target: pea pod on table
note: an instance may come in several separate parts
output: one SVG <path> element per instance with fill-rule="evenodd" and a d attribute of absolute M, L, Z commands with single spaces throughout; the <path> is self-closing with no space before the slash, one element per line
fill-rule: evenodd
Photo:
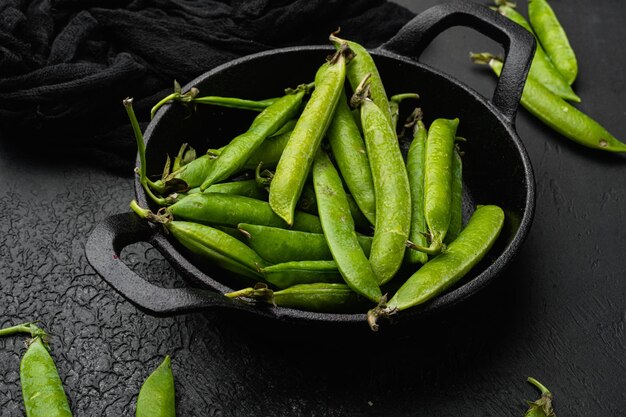
<path fill-rule="evenodd" d="M 46 342 L 47 334 L 41 329 L 32 323 L 25 323 L 0 330 L 0 336 L 10 335 L 20 333 L 29 333 L 32 338 L 25 353 L 20 361 L 20 379 L 25 410 L 27 417 L 71 417 L 72 415 L 64 389 L 53 359 L 48 351 Z"/>
<path fill-rule="evenodd" d="M 411 200 L 409 183 L 407 173 L 396 135 L 389 119 L 383 110 L 369 98 L 369 90 L 367 82 L 370 77 L 366 76 L 356 90 L 351 102 L 360 106 L 361 121 L 374 184 L 376 204 L 376 221 L 370 257 L 370 262 L 380 285 L 389 281 L 395 274 L 401 265 L 410 228 L 411 214 Z"/>
<path fill-rule="evenodd" d="M 555 66 L 570 85 L 575 81 L 578 71 L 578 66 L 575 54 L 570 44 L 566 34 L 562 26 L 558 20 L 553 10 L 546 0 L 530 0 L 528 4 L 528 10 L 530 23 L 535 32 L 537 37 L 543 48 Z"/>
<path fill-rule="evenodd" d="M 559 71 L 554 65 L 538 41 L 536 49 L 529 71 L 528 76 L 536 80 L 549 90 L 564 99 L 574 102 L 581 102 L 580 98 L 576 95 L 570 85 Z M 536 37 L 535 33 L 529 22 L 523 16 L 507 3 L 502 4 L 502 1 L 498 0 L 495 3 L 499 5 L 497 9 L 499 13 L 521 26 Z"/>
<path fill-rule="evenodd" d="M 620 141 L 597 122 L 561 98 L 552 93 L 530 77 L 525 84 L 520 102 L 528 111 L 548 126 L 567 138 L 582 145 L 590 148 L 612 152 L 626 152 L 626 144 Z M 472 60 L 476 63 L 489 65 L 495 74 L 499 76 L 502 70 L 503 63 L 493 55 L 488 53 L 471 54 Z"/>
<path fill-rule="evenodd" d="M 327 63 L 323 64 L 317 72 L 315 79 L 315 88 L 299 119 L 283 152 L 270 185 L 269 203 L 276 214 L 286 221 L 289 226 L 293 224 L 295 206 L 300 196 L 316 152 L 331 120 L 345 81 L 346 64 L 353 54 L 345 44 Z"/>
<path fill-rule="evenodd" d="M 456 283 L 472 269 L 487 253 L 496 241 L 504 224 L 504 211 L 499 207 L 494 205 L 478 206 L 467 225 L 455 240 L 448 245 L 440 254 L 429 261 L 414 273 L 398 290 L 385 306 L 370 310 L 368 317 L 373 330 L 377 329 L 376 321 L 379 317 L 384 316 L 422 304 L 438 295 Z"/>
<path fill-rule="evenodd" d="M 137 399 L 136 410 L 136 417 L 175 417 L 175 394 L 174 379 L 171 367 L 170 357 L 166 356 L 162 363 L 152 372 L 142 385 Z"/>

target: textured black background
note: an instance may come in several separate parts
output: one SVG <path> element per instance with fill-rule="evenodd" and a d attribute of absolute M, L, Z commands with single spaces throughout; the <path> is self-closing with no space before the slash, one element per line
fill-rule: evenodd
<path fill-rule="evenodd" d="M 10 141 L 29 141 L 30 137 L 13 137 L 0 143 L 0 325 L 38 319 L 53 334 L 52 351 L 76 416 L 132 415 L 140 384 L 166 353 L 171 355 L 176 380 L 178 416 L 241 416 L 345 416 L 403 415 L 454 416 L 523 416 L 526 400 L 537 394 L 523 381 L 532 374 L 553 390 L 558 416 L 621 416 L 626 406 L 626 287 L 624 276 L 626 269 L 626 158 L 588 150 L 563 139 L 520 110 L 516 127 L 529 152 L 537 178 L 537 209 L 532 231 L 512 267 L 487 290 L 455 310 L 424 323 L 417 323 L 402 336 L 347 340 L 336 335 L 317 334 L 314 340 L 295 339 L 291 333 L 263 336 L 218 311 L 163 318 L 150 316 L 135 308 L 104 284 L 87 263 L 82 249 L 87 235 L 100 219 L 125 210 L 132 196 L 132 177 L 119 177 L 73 158 L 37 157 L 13 147 Z M 579 59 L 580 73 L 574 87 L 584 102 L 579 106 L 620 138 L 626 131 L 626 65 L 625 34 L 626 10 L 619 1 L 552 0 L 552 4 L 567 31 Z M 423 61 L 451 73 L 487 96 L 495 83 L 485 68 L 471 66 L 467 52 L 488 49 L 498 52 L 500 48 L 471 30 L 454 29 L 436 39 L 424 55 Z M 0 338 L 0 416 L 23 416 L 18 370 L 23 338 Z M 170 286 L 179 280 L 154 249 L 138 244 L 124 251 L 124 259 L 146 276 L 158 276 Z M 400 2 L 418 13 L 437 1 Z"/>

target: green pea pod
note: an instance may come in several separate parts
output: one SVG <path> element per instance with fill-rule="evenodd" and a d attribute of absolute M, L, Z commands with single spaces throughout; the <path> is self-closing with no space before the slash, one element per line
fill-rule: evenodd
<path fill-rule="evenodd" d="M 527 79 L 520 102 L 528 111 L 552 129 L 569 139 L 582 145 L 590 148 L 612 152 L 626 152 L 626 145 L 616 138 L 597 122 L 559 97 L 553 94 L 541 85 L 532 79 Z M 486 52 L 479 54 L 470 54 L 475 63 L 487 64 L 491 67 L 495 74 L 499 76 L 502 69 L 502 62 Z"/>
<path fill-rule="evenodd" d="M 149 376 L 142 385 L 137 399 L 136 410 L 136 417 L 175 417 L 175 394 L 174 379 L 171 367 L 170 357 L 166 356 L 162 363 Z"/>
<path fill-rule="evenodd" d="M 391 116 L 390 104 L 378 70 L 372 57 L 366 49 L 358 43 L 341 39 L 333 33 L 329 38 L 336 48 L 340 48 L 342 44 L 347 44 L 350 49 L 354 52 L 354 56 L 346 70 L 346 77 L 355 92 L 365 75 L 370 74 L 370 92 L 372 101 L 382 110 L 385 117 L 392 127 L 393 123 Z"/>
<path fill-rule="evenodd" d="M 487 205 L 478 207 L 473 214 L 465 228 L 453 242 L 437 256 L 424 265 L 405 282 L 387 304 L 388 309 L 400 311 L 423 303 L 438 295 L 457 282 L 465 275 L 486 255 L 498 237 L 504 222 L 504 212 L 498 206 Z"/>
<path fill-rule="evenodd" d="M 347 187 L 354 199 L 359 209 L 373 226 L 375 222 L 375 201 L 373 181 L 369 161 L 363 140 L 349 108 L 344 91 L 340 97 L 327 133 L 328 140 L 337 164 Z"/>
<path fill-rule="evenodd" d="M 204 193 L 192 194 L 171 205 L 167 209 L 174 217 L 189 221 L 207 224 L 230 226 L 236 227 L 240 223 L 249 223 L 277 227 L 288 228 L 287 223 L 275 214 L 267 202 L 241 196 L 206 192 Z M 322 228 L 318 217 L 307 213 L 295 212 L 292 229 L 317 233 L 322 233 Z"/>
<path fill-rule="evenodd" d="M 406 163 L 411 195 L 411 230 L 408 239 L 412 242 L 419 245 L 424 246 L 428 245 L 426 237 L 424 235 L 427 231 L 427 226 L 424 214 L 424 170 L 425 152 L 427 136 L 427 130 L 420 116 L 420 120 L 415 121 L 413 139 L 408 150 Z M 428 260 L 428 254 L 407 248 L 406 257 L 407 262 L 425 264 Z"/>
<path fill-rule="evenodd" d="M 313 178 L 320 219 L 326 240 L 335 261 L 347 285 L 354 291 L 375 302 L 379 302 L 382 294 L 378 285 L 376 276 L 358 241 L 347 198 L 344 191 L 342 182 L 337 171 L 324 151 L 319 149 L 313 164 Z"/>
<path fill-rule="evenodd" d="M 247 238 L 248 245 L 264 259 L 269 262 L 276 264 L 293 261 L 318 260 L 333 260 L 332 256 L 324 235 L 319 233 L 311 233 L 265 226 L 242 223 L 237 227 Z M 367 257 L 370 251 L 372 238 L 368 236 L 357 235 L 357 240 Z"/>
<path fill-rule="evenodd" d="M 529 408 L 526 413 L 524 417 L 557 417 L 553 409 L 552 402 L 553 397 L 549 390 L 545 386 L 535 379 L 530 377 L 526 380 L 533 385 L 541 391 L 541 397 L 537 400 L 533 402 L 528 401 Z"/>
<path fill-rule="evenodd" d="M 329 260 L 310 260 L 308 261 L 291 261 L 265 267 L 261 271 L 266 281 L 278 288 L 287 288 L 299 284 L 307 284 L 321 282 L 339 283 L 344 281 L 335 261 Z"/>
<path fill-rule="evenodd" d="M 363 302 L 364 300 L 360 297 L 345 284 L 341 283 L 312 283 L 295 285 L 279 291 L 273 292 L 265 288 L 247 288 L 224 295 L 231 298 L 251 298 L 279 306 L 308 311 L 335 313 L 345 313 L 363 311 L 367 304 Z"/>
<path fill-rule="evenodd" d="M 581 102 L 580 98 L 576 95 L 570 85 L 561 74 L 548 57 L 541 44 L 537 41 L 537 47 L 527 76 L 534 79 L 555 94 L 566 100 L 574 102 Z M 531 33 L 536 36 L 529 22 L 518 12 L 513 8 L 507 5 L 500 5 L 497 9 L 499 13 L 521 26 Z"/>
<path fill-rule="evenodd" d="M 367 76 L 354 94 L 352 102 L 360 105 L 361 118 L 365 142 L 373 177 L 376 203 L 376 222 L 371 251 L 369 259 L 380 286 L 389 281 L 395 274 L 401 265 L 410 228 L 411 214 L 411 204 L 409 183 L 407 173 L 396 135 L 387 116 L 374 102 L 366 98 L 369 94 L 367 90 Z"/>
<path fill-rule="evenodd" d="M 154 215 L 149 210 L 141 208 L 134 199 L 130 205 L 131 209 L 141 217 L 157 223 L 162 223 L 169 233 L 181 244 L 191 252 L 203 259 L 209 260 L 225 269 L 243 276 L 257 280 L 261 277 L 260 269 L 268 263 L 244 243 L 225 232 L 209 226 L 191 222 L 173 220 L 166 216 Z"/>
<path fill-rule="evenodd" d="M 295 207 L 307 178 L 312 163 L 322 138 L 325 134 L 340 96 L 345 79 L 346 63 L 350 56 L 350 49 L 343 46 L 333 57 L 318 70 L 315 81 L 315 88 L 297 123 L 278 163 L 275 174 L 270 185 L 269 203 L 276 214 L 286 221 L 289 226 L 293 224 Z"/>
<path fill-rule="evenodd" d="M 286 95 L 264 110 L 256 117 L 248 130 L 243 134 L 236 137 L 227 145 L 222 150 L 216 161 L 212 166 L 200 188 L 203 192 L 212 184 L 223 180 L 242 169 L 248 160 L 265 139 L 275 133 L 287 122 L 295 116 L 299 110 L 304 96 L 307 90 L 307 86 L 301 86 L 293 92 Z"/>
<path fill-rule="evenodd" d="M 457 148 L 453 153 L 452 170 L 452 180 L 450 214 L 450 222 L 448 230 L 443 241 L 447 244 L 451 243 L 458 235 L 462 229 L 462 201 L 463 191 L 462 160 Z"/>
<path fill-rule="evenodd" d="M 261 200 L 265 200 L 267 197 L 267 193 L 265 189 L 259 186 L 256 180 L 252 179 L 250 180 L 246 180 L 220 183 L 212 185 L 204 191 L 208 193 L 217 193 L 243 196 Z M 180 199 L 192 194 L 201 193 L 200 188 L 196 187 L 191 189 L 186 192 L 178 193 L 177 199 Z"/>
<path fill-rule="evenodd" d="M 428 226 L 431 242 L 427 251 L 431 254 L 436 254 L 441 251 L 444 239 L 450 225 L 452 192 L 452 164 L 456 132 L 459 121 L 458 119 L 436 119 L 430 126 L 426 143 L 424 183 L 424 210 L 426 222 Z"/>
<path fill-rule="evenodd" d="M 29 343 L 27 349 L 20 362 L 20 380 L 25 410 L 27 417 L 71 417 L 72 415 L 64 389 L 53 359 L 50 355 L 44 341 L 48 337 L 45 332 L 32 323 L 26 323 L 0 330 L 0 336 L 10 335 L 20 333 L 30 333 L 33 338 Z"/>
<path fill-rule="evenodd" d="M 553 10 L 546 0 L 530 0 L 528 4 L 528 11 L 530 23 L 535 32 L 538 39 L 551 61 L 570 85 L 573 83 L 577 76 L 578 68 L 576 57 L 563 28 L 557 18 Z"/>

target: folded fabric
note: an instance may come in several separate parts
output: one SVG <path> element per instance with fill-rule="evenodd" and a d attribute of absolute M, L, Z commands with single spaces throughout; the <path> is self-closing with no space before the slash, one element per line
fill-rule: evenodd
<path fill-rule="evenodd" d="M 135 97 L 135 109 L 144 127 L 148 120 L 150 107 L 171 91 L 174 78 L 184 84 L 207 70 L 238 57 L 276 47 L 324 43 L 329 33 L 341 26 L 342 35 L 373 48 L 391 37 L 412 17 L 412 13 L 398 5 L 379 0 L 223 0 L 3 0 L 0 5 L 0 139 L 17 143 L 17 138 L 28 138 L 29 148 L 36 149 L 38 144 L 46 144 L 45 149 L 78 152 L 111 168 L 130 168 L 136 151 L 133 136 L 120 100 L 127 96 Z"/>

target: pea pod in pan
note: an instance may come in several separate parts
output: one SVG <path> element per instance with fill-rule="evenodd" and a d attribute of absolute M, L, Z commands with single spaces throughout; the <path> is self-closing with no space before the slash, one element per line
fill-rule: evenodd
<path fill-rule="evenodd" d="M 148 210 L 140 207 L 134 199 L 130 205 L 131 209 L 141 217 L 150 221 L 163 224 L 167 231 L 181 244 L 191 252 L 203 259 L 210 260 L 225 269 L 245 277 L 257 280 L 263 278 L 259 270 L 268 263 L 246 245 L 237 239 L 222 231 L 212 227 L 192 222 L 173 220 L 169 216 L 155 215 Z"/>
<path fill-rule="evenodd" d="M 200 187 L 202 192 L 215 182 L 222 181 L 243 168 L 246 162 L 254 153 L 266 138 L 277 132 L 280 128 L 297 114 L 305 94 L 309 88 L 305 85 L 301 85 L 295 90 L 289 92 L 264 110 L 256 117 L 247 131 L 233 139 L 230 143 L 223 148 Z"/>
<path fill-rule="evenodd" d="M 270 303 L 279 306 L 308 311 L 336 313 L 361 311 L 367 305 L 362 297 L 360 297 L 345 284 L 341 283 L 313 283 L 311 284 L 302 284 L 293 286 L 280 291 L 273 292 L 266 288 L 261 287 L 253 288 L 248 288 L 231 293 L 225 294 L 228 298 L 249 298 Z"/>
<path fill-rule="evenodd" d="M 457 127 L 459 123 L 459 119 L 446 119 L 440 118 L 432 122 L 428 130 L 426 145 L 424 165 L 424 214 L 430 238 L 430 245 L 426 248 L 414 244 L 410 247 L 433 255 L 439 254 L 443 247 L 443 241 L 450 226 L 452 193 L 452 164 Z"/>
<path fill-rule="evenodd" d="M 249 223 L 277 227 L 288 228 L 287 223 L 275 214 L 267 202 L 242 196 L 207 192 L 188 195 L 166 209 L 176 218 L 199 223 L 236 227 L 240 223 Z M 318 217 L 307 213 L 296 211 L 294 215 L 292 229 L 317 233 L 322 233 L 322 228 Z"/>
<path fill-rule="evenodd" d="M 322 138 L 325 134 L 340 96 L 345 79 L 346 63 L 351 58 L 351 51 L 344 44 L 334 56 L 317 71 L 315 82 L 315 88 L 297 123 L 278 163 L 274 176 L 270 185 L 269 203 L 276 214 L 286 221 L 289 225 L 293 224 L 295 207 L 307 178 L 312 163 Z"/>
<path fill-rule="evenodd" d="M 166 356 L 162 363 L 152 372 L 142 385 L 137 399 L 136 410 L 136 417 L 175 417 L 175 394 L 174 379 L 172 371 L 170 357 Z"/>
<path fill-rule="evenodd" d="M 529 71 L 528 77 L 533 78 L 553 93 L 568 101 L 577 102 L 581 101 L 569 84 L 550 60 L 540 43 L 538 41 L 536 49 Z M 507 4 L 500 4 L 503 2 L 495 1 L 499 5 L 497 9 L 499 13 L 526 29 L 527 31 L 536 36 L 529 22 L 518 12 Z"/>
<path fill-rule="evenodd" d="M 451 243 L 458 235 L 462 229 L 462 223 L 463 177 L 462 173 L 463 165 L 460 152 L 456 146 L 453 153 L 452 170 L 452 177 L 450 213 L 450 223 L 444 241 L 447 244 Z"/>
<path fill-rule="evenodd" d="M 318 211 L 316 197 L 313 187 L 308 184 L 305 184 L 296 208 L 308 213 L 317 215 Z M 361 230 L 367 229 L 371 228 L 372 225 L 362 212 L 356 202 L 353 196 L 349 194 L 346 194 L 351 214 L 356 227 Z"/>
<path fill-rule="evenodd" d="M 368 86 L 366 76 L 352 98 L 352 103 L 360 106 L 361 121 L 374 184 L 376 204 L 376 223 L 370 255 L 370 262 L 377 277 L 379 285 L 386 283 L 393 277 L 401 265 L 410 228 L 411 214 L 411 204 L 409 183 L 406 170 L 395 132 L 385 112 L 369 99 Z"/>
<path fill-rule="evenodd" d="M 373 181 L 366 149 L 358 127 L 351 113 L 344 90 L 341 95 L 328 129 L 327 136 L 333 155 L 347 187 L 354 199 L 359 209 L 371 224 L 375 225 L 375 202 Z"/>
<path fill-rule="evenodd" d="M 246 237 L 248 245 L 267 261 L 275 264 L 293 261 L 318 260 L 333 260 L 332 255 L 323 234 L 298 231 L 260 225 L 241 223 L 237 227 Z M 369 254 L 372 240 L 370 236 L 357 235 L 357 240 L 367 257 Z"/>
<path fill-rule="evenodd" d="M 410 188 L 411 198 L 411 227 L 408 240 L 416 244 L 426 247 L 428 244 L 425 234 L 427 233 L 427 226 L 424 213 L 424 188 L 425 154 L 427 135 L 427 130 L 421 118 L 421 110 L 417 109 L 412 115 L 410 123 L 414 123 L 413 130 L 413 139 L 408 149 L 406 164 Z M 405 258 L 408 263 L 418 263 L 425 264 L 428 260 L 428 256 L 426 253 L 407 248 Z"/>
<path fill-rule="evenodd" d="M 394 313 L 423 303 L 435 297 L 456 283 L 472 269 L 487 253 L 493 245 L 499 235 L 504 223 L 504 212 L 498 206 L 492 205 L 478 206 L 467 225 L 455 240 L 448 245 L 441 253 L 422 266 L 403 284 L 385 306 L 372 309 L 368 315 L 369 320 L 373 330 L 377 329 L 376 321 L 378 317 Z"/>
<path fill-rule="evenodd" d="M 41 329 L 32 323 L 25 323 L 0 330 L 0 336 L 10 335 L 20 333 L 29 333 L 32 338 L 20 362 L 20 380 L 25 410 L 27 417 L 71 417 L 72 415 L 63 386 L 54 362 L 47 348 L 46 340 L 48 335 Z"/>
<path fill-rule="evenodd" d="M 336 283 L 342 283 L 343 279 L 336 262 L 332 260 L 307 260 L 303 261 L 292 261 L 280 263 L 262 268 L 261 271 L 266 282 L 278 288 L 282 289 L 301 284 L 308 284 L 321 282 Z"/>
<path fill-rule="evenodd" d="M 382 295 L 372 266 L 365 255 L 359 243 L 357 235 L 342 182 L 337 171 L 324 151 L 319 149 L 313 164 L 313 178 L 320 220 L 328 246 L 346 284 L 355 292 L 375 302 L 379 302 Z"/>
<path fill-rule="evenodd" d="M 546 0 L 530 0 L 528 4 L 528 11 L 530 23 L 533 28 L 540 43 L 552 62 L 570 85 L 575 81 L 578 71 L 578 66 L 575 54 L 571 46 L 564 30 L 553 10 Z"/>
<path fill-rule="evenodd" d="M 243 196 L 261 200 L 267 199 L 267 193 L 264 188 L 259 186 L 256 180 L 252 179 L 250 180 L 234 181 L 214 184 L 204 191 L 208 193 L 218 193 Z M 196 187 L 184 192 L 177 193 L 176 201 L 189 195 L 201 193 L 200 188 Z"/>
<path fill-rule="evenodd" d="M 582 145 L 590 148 L 612 152 L 626 152 L 626 144 L 620 141 L 593 119 L 559 97 L 555 95 L 533 79 L 527 79 L 520 102 L 527 110 L 545 124 L 567 138 Z M 503 65 L 501 61 L 491 54 L 485 53 L 471 54 L 472 60 L 476 63 L 489 65 L 495 74 L 499 76 Z"/>

